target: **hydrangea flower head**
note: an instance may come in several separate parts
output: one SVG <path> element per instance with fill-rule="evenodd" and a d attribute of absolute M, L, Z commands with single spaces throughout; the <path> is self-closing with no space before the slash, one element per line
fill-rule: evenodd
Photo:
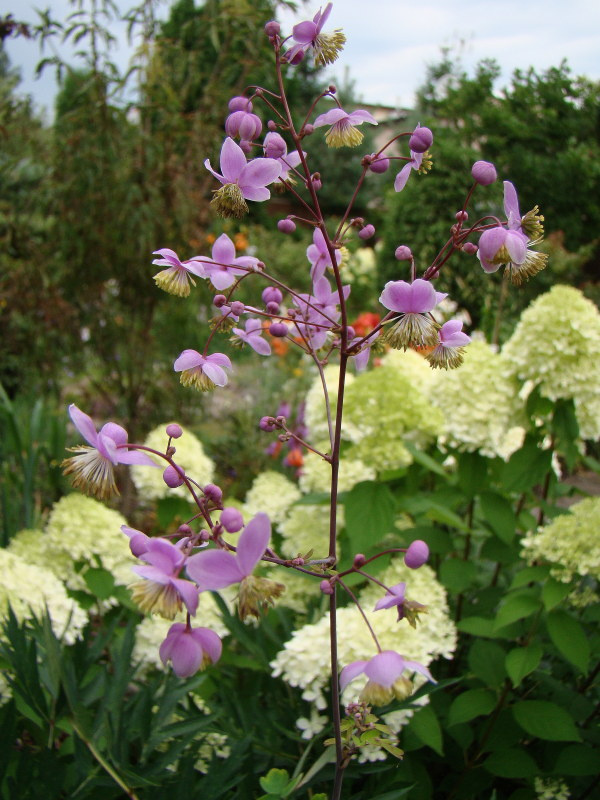
<path fill-rule="evenodd" d="M 105 499 L 118 492 L 115 481 L 114 466 L 118 464 L 136 464 L 156 467 L 156 465 L 146 454 L 133 450 L 126 449 L 128 438 L 127 431 L 116 423 L 106 423 L 98 433 L 92 419 L 72 403 L 69 407 L 69 414 L 74 425 L 90 446 L 82 445 L 68 449 L 76 454 L 62 462 L 65 475 L 73 473 L 73 485 L 87 493 Z"/>
<path fill-rule="evenodd" d="M 158 287 L 175 296 L 186 297 L 190 295 L 190 283 L 195 286 L 195 282 L 191 275 L 205 277 L 204 271 L 201 265 L 194 259 L 182 262 L 174 251 L 168 248 L 161 248 L 152 254 L 162 256 L 151 263 L 167 267 L 157 273 L 153 278 Z"/>
<path fill-rule="evenodd" d="M 372 705 L 385 705 L 395 698 L 401 700 L 406 698 L 412 691 L 412 683 L 402 676 L 405 671 L 418 672 L 430 681 L 435 682 L 429 670 L 423 665 L 416 661 L 408 660 L 393 650 L 385 650 L 368 660 L 359 660 L 345 666 L 340 675 L 340 690 L 342 691 L 350 682 L 363 673 L 367 676 L 368 681 L 361 694 L 359 699 Z"/>
<path fill-rule="evenodd" d="M 159 652 L 161 660 L 165 666 L 171 661 L 173 670 L 178 677 L 183 678 L 190 677 L 200 669 L 204 669 L 209 663 L 213 664 L 219 660 L 222 650 L 222 644 L 218 635 L 212 630 L 202 627 L 194 628 L 183 623 L 174 623 L 170 628 L 166 637 L 160 647 Z"/>
<path fill-rule="evenodd" d="M 148 565 L 132 567 L 133 571 L 144 579 L 132 585 L 132 598 L 142 611 L 149 613 L 155 612 L 168 619 L 173 619 L 184 603 L 191 616 L 196 613 L 198 602 L 198 591 L 190 581 L 178 577 L 186 561 L 186 557 L 179 546 L 161 538 L 150 538 L 145 551 L 139 556 Z"/>
<path fill-rule="evenodd" d="M 200 265 L 203 272 L 217 290 L 221 291 L 231 286 L 237 277 L 245 274 L 250 269 L 255 269 L 260 261 L 256 257 L 248 256 L 236 257 L 235 245 L 227 234 L 222 234 L 215 241 L 212 248 L 212 258 L 198 257 L 193 260 Z"/>
<path fill-rule="evenodd" d="M 438 335 L 438 327 L 430 314 L 434 307 L 448 295 L 435 291 L 431 282 L 421 279 L 417 279 L 410 283 L 403 281 L 387 282 L 379 299 L 386 308 L 400 314 L 390 327 L 385 335 L 385 340 L 395 349 L 406 349 L 410 347 L 428 347 L 433 346 L 437 343 Z"/>
<path fill-rule="evenodd" d="M 313 46 L 315 57 L 315 63 L 320 66 L 324 66 L 333 63 L 337 58 L 345 43 L 346 37 L 339 28 L 328 34 L 322 33 L 322 29 L 330 14 L 332 7 L 332 3 L 328 3 L 323 11 L 319 10 L 315 15 L 312 21 L 304 21 L 294 26 L 292 30 L 292 38 L 295 43 L 286 53 L 286 61 L 295 64 L 300 62 L 309 48 Z"/>
<path fill-rule="evenodd" d="M 184 386 L 191 386 L 203 392 L 210 391 L 219 386 L 225 386 L 228 380 L 224 368 L 232 369 L 231 360 L 225 354 L 217 353 L 204 356 L 191 348 L 183 351 L 174 363 L 174 371 L 181 372 L 180 381 Z"/>
<path fill-rule="evenodd" d="M 216 190 L 211 204 L 220 216 L 242 218 L 248 211 L 246 200 L 257 201 L 264 201 L 270 198 L 270 193 L 266 186 L 278 178 L 282 168 L 276 159 L 260 158 L 247 162 L 243 149 L 227 136 L 222 147 L 220 157 L 221 175 L 211 168 L 210 160 L 206 159 L 204 165 L 222 185 L 221 189 Z"/>
<path fill-rule="evenodd" d="M 331 126 L 325 136 L 325 140 L 328 146 L 335 148 L 345 146 L 354 147 L 360 145 L 364 137 L 357 127 L 365 122 L 374 125 L 378 124 L 372 115 L 365 110 L 356 110 L 349 113 L 340 108 L 335 108 L 318 116 L 313 123 L 313 127 Z"/>
<path fill-rule="evenodd" d="M 471 338 L 466 334 L 462 332 L 462 320 L 455 319 L 444 323 L 438 333 L 439 339 L 438 343 L 431 352 L 427 354 L 426 358 L 432 368 L 454 369 L 462 364 L 464 357 L 464 347 L 471 342 Z"/>

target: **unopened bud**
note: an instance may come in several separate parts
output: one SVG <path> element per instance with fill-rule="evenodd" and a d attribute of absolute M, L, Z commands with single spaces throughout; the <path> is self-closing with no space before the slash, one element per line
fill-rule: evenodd
<path fill-rule="evenodd" d="M 216 294 L 213 299 L 213 303 L 215 307 L 220 308 L 227 302 L 227 298 L 222 294 Z"/>
<path fill-rule="evenodd" d="M 474 180 L 481 185 L 486 186 L 496 181 L 497 177 L 497 173 L 495 167 L 492 163 L 484 161 L 477 161 L 472 165 L 471 173 Z"/>
<path fill-rule="evenodd" d="M 296 229 L 296 225 L 293 220 L 285 218 L 278 221 L 277 226 L 278 230 L 283 233 L 288 234 L 293 233 Z"/>
<path fill-rule="evenodd" d="M 229 112 L 241 111 L 252 112 L 252 105 L 251 101 L 247 98 L 243 96 L 236 96 L 231 98 L 228 104 Z"/>
<path fill-rule="evenodd" d="M 287 146 L 285 141 L 279 133 L 275 132 L 269 132 L 264 139 L 263 147 L 266 157 L 275 159 L 280 158 L 287 152 Z"/>
<path fill-rule="evenodd" d="M 204 543 L 208 541 L 210 539 L 210 535 L 209 531 L 203 529 L 199 534 L 198 538 L 200 542 Z"/>
<path fill-rule="evenodd" d="M 245 306 L 243 302 L 239 301 L 233 301 L 231 304 L 231 311 L 234 315 L 239 316 L 244 312 Z"/>
<path fill-rule="evenodd" d="M 279 304 L 275 302 L 270 302 L 266 304 L 266 309 L 267 313 L 272 314 L 276 314 L 279 310 Z"/>
<path fill-rule="evenodd" d="M 283 294 L 279 288 L 274 286 L 267 286 L 263 291 L 261 296 L 264 303 L 268 303 L 272 302 L 280 304 L 283 298 Z"/>
<path fill-rule="evenodd" d="M 462 247 L 462 251 L 469 255 L 475 255 L 478 250 L 478 246 L 474 243 L 470 242 L 466 242 Z"/>
<path fill-rule="evenodd" d="M 283 338 L 287 336 L 288 332 L 288 328 L 286 324 L 282 322 L 273 322 L 269 327 L 269 333 L 273 336 L 277 338 Z"/>
<path fill-rule="evenodd" d="M 389 159 L 381 156 L 377 156 L 374 154 L 370 157 L 373 159 L 369 165 L 369 170 L 374 173 L 379 174 L 386 172 L 389 167 L 390 163 Z"/>
<path fill-rule="evenodd" d="M 211 501 L 217 505 L 221 503 L 222 497 L 222 491 L 220 487 L 214 484 L 207 484 L 203 490 L 206 497 Z"/>
<path fill-rule="evenodd" d="M 265 24 L 264 29 L 265 33 L 269 38 L 273 38 L 277 36 L 280 32 L 280 24 L 275 20 L 271 20 Z"/>
<path fill-rule="evenodd" d="M 346 329 L 346 335 L 348 340 L 355 338 L 356 334 L 355 329 L 351 326 L 347 326 Z"/>
<path fill-rule="evenodd" d="M 192 534 L 192 529 L 188 524 L 184 523 L 178 527 L 177 532 L 178 533 L 184 536 L 188 536 Z"/>
<path fill-rule="evenodd" d="M 314 131 L 314 127 L 312 124 L 308 123 L 303 127 L 302 131 L 303 135 L 307 136 L 312 134 Z"/>
<path fill-rule="evenodd" d="M 464 210 L 463 210 L 456 212 L 455 217 L 458 222 L 466 222 L 468 219 L 468 212 Z"/>
<path fill-rule="evenodd" d="M 172 458 L 172 457 L 176 452 L 176 448 L 172 445 L 167 448 L 166 453 L 167 457 Z"/>
<path fill-rule="evenodd" d="M 366 562 L 366 558 L 363 553 L 359 553 L 355 555 L 353 562 L 353 566 L 357 569 L 363 567 Z"/>
<path fill-rule="evenodd" d="M 330 595 L 334 595 L 334 590 L 329 580 L 324 580 L 320 582 L 320 589 L 323 594 Z"/>
<path fill-rule="evenodd" d="M 408 260 L 412 260 L 413 256 L 412 257 L 412 252 L 408 246 L 402 245 L 395 249 L 395 258 L 400 261 Z"/>
<path fill-rule="evenodd" d="M 247 140 L 242 139 L 241 141 L 240 139 L 239 145 L 240 149 L 247 155 L 250 153 L 252 149 L 251 142 Z"/>
<path fill-rule="evenodd" d="M 176 439 L 180 438 L 183 432 L 181 426 L 176 423 L 172 423 L 166 426 L 166 431 L 167 435 L 171 438 Z"/>
<path fill-rule="evenodd" d="M 234 533 L 240 531 L 243 526 L 243 518 L 241 512 L 237 509 L 233 507 L 226 507 L 221 513 L 220 518 L 220 522 L 229 533 Z"/>
<path fill-rule="evenodd" d="M 163 479 L 166 485 L 171 488 L 176 488 L 180 486 L 184 483 L 184 470 L 180 467 L 177 469 L 169 464 L 163 472 Z"/>
<path fill-rule="evenodd" d="M 363 240 L 367 240 L 372 237 L 375 233 L 375 228 L 372 224 L 368 224 L 359 231 L 358 236 Z"/>
<path fill-rule="evenodd" d="M 275 420 L 272 416 L 265 416 L 261 418 L 259 424 L 259 428 L 264 431 L 270 432 L 276 429 L 276 425 Z"/>
<path fill-rule="evenodd" d="M 422 126 L 418 126 L 413 132 L 409 140 L 409 147 L 413 152 L 420 153 L 426 152 L 431 146 L 433 142 L 433 136 L 432 132 L 429 128 Z"/>
<path fill-rule="evenodd" d="M 328 88 L 328 92 L 332 94 L 334 94 L 337 92 L 337 88 L 336 85 L 332 84 L 330 84 Z"/>
<path fill-rule="evenodd" d="M 416 569 L 425 564 L 429 556 L 429 549 L 427 544 L 421 540 L 415 540 L 410 545 L 405 553 L 404 560 L 406 566 L 412 569 Z"/>
<path fill-rule="evenodd" d="M 314 173 L 311 177 L 311 181 L 315 191 L 319 191 L 322 187 L 322 183 L 320 173 Z"/>

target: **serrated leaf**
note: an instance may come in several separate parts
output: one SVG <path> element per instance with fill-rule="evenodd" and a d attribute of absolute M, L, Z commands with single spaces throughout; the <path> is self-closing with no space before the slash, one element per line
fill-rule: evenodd
<path fill-rule="evenodd" d="M 266 774 L 268 775 L 259 778 L 259 783 L 262 789 L 267 792 L 275 795 L 279 797 L 285 792 L 289 782 L 289 774 L 286 770 L 273 768 Z"/>
<path fill-rule="evenodd" d="M 429 704 L 423 707 L 415 713 L 411 719 L 409 724 L 412 731 L 422 743 L 430 747 L 441 756 L 443 756 L 443 742 L 441 726 L 434 711 Z"/>
<path fill-rule="evenodd" d="M 345 521 L 346 532 L 353 552 L 365 552 L 372 549 L 386 534 L 392 530 L 396 508 L 396 502 L 388 486 L 371 481 L 367 481 L 357 484 L 345 497 Z"/>
<path fill-rule="evenodd" d="M 524 778 L 534 776 L 539 774 L 539 770 L 533 758 L 522 749 L 510 748 L 492 754 L 483 762 L 483 766 L 495 776 L 507 778 Z"/>
<path fill-rule="evenodd" d="M 564 610 L 557 609 L 548 613 L 546 620 L 548 632 L 553 643 L 562 655 L 585 674 L 587 672 L 590 655 L 590 646 L 588 638 L 581 624 L 573 617 Z"/>
<path fill-rule="evenodd" d="M 467 722 L 479 716 L 488 714 L 492 711 L 496 704 L 496 698 L 494 693 L 487 689 L 473 689 L 464 692 L 453 700 L 448 713 L 448 725 L 451 726 Z"/>
<path fill-rule="evenodd" d="M 516 721 L 527 733 L 541 739 L 555 741 L 580 741 L 580 737 L 572 717 L 564 708 L 554 703 L 547 701 L 528 700 L 518 702 L 514 705 L 512 710 Z"/>
<path fill-rule="evenodd" d="M 514 687 L 517 687 L 525 677 L 536 669 L 540 662 L 542 655 L 542 647 L 537 643 L 532 643 L 525 647 L 519 647 L 512 650 L 506 655 L 505 664 L 508 674 Z"/>
<path fill-rule="evenodd" d="M 486 491 L 480 495 L 480 501 L 481 511 L 486 521 L 498 537 L 507 544 L 511 542 L 515 535 L 517 520 L 511 504 L 506 498 L 496 492 Z"/>

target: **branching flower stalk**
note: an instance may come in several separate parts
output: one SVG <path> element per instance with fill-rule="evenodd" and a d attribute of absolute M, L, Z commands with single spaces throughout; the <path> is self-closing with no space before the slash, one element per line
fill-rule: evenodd
<path fill-rule="evenodd" d="M 160 648 L 160 657 L 182 679 L 218 662 L 222 643 L 214 631 L 193 625 L 201 594 L 237 584 L 239 615 L 259 617 L 285 591 L 285 585 L 255 572 L 261 561 L 319 579 L 321 592 L 329 596 L 329 632 L 331 676 L 331 716 L 336 767 L 331 799 L 339 800 L 346 766 L 372 738 L 373 729 L 388 733 L 369 709 L 411 695 L 414 685 L 406 675 L 417 673 L 433 681 L 428 668 L 391 650 L 383 650 L 364 610 L 343 578 L 355 573 L 379 586 L 384 593 L 373 610 L 391 613 L 415 627 L 426 606 L 405 598 L 405 582 L 389 587 L 362 569 L 381 555 L 403 553 L 406 566 L 417 570 L 428 560 L 428 545 L 418 540 L 405 547 L 392 547 L 369 557 L 355 553 L 350 566 L 338 565 L 338 494 L 344 401 L 349 362 L 359 371 L 366 369 L 372 346 L 421 350 L 432 368 L 451 369 L 459 366 L 470 340 L 458 319 L 439 324 L 435 307 L 447 296 L 432 285 L 458 249 L 477 258 L 485 272 L 496 272 L 503 264 L 513 284 L 519 285 L 546 265 L 544 256 L 530 249 L 542 237 L 541 218 L 536 209 L 521 217 L 515 187 L 504 182 L 506 221 L 487 216 L 468 224 L 467 206 L 477 188 L 497 180 L 494 165 L 481 161 L 474 164 L 465 200 L 438 255 L 420 270 L 409 246 L 400 243 L 394 254 L 407 279 L 387 282 L 378 299 L 387 312 L 368 334 L 358 337 L 349 322 L 347 302 L 351 287 L 343 285 L 342 247 L 355 232 L 362 241 L 375 236 L 375 226 L 351 214 L 368 172 L 382 176 L 396 159 L 403 163 L 393 183 L 399 193 L 414 173 L 425 174 L 431 167 L 432 132 L 424 125 L 397 134 L 375 153 L 360 155 L 362 171 L 343 216 L 332 236 L 318 200 L 322 178 L 304 147 L 317 128 L 329 126 L 325 140 L 332 147 L 358 147 L 363 139 L 357 125 L 378 123 L 366 110 L 342 110 L 332 85 L 312 102 L 299 129 L 295 127 L 285 88 L 284 69 L 291 69 L 309 54 L 320 64 L 335 61 L 346 39 L 340 29 L 327 35 L 322 29 L 332 10 L 331 2 L 312 19 L 294 26 L 291 36 L 282 38 L 278 22 L 268 22 L 264 30 L 273 47 L 276 91 L 254 86 L 230 101 L 218 173 L 207 158 L 205 166 L 218 182 L 211 205 L 221 217 L 241 218 L 252 203 L 270 200 L 269 186 L 279 184 L 304 211 L 279 220 L 274 235 L 291 234 L 299 223 L 310 230 L 308 287 L 292 288 L 254 256 L 236 256 L 234 242 L 224 233 L 215 241 L 211 255 L 195 255 L 184 261 L 170 248 L 156 249 L 154 263 L 162 268 L 153 278 L 160 289 L 183 298 L 203 279 L 213 287 L 216 314 L 202 349 L 183 349 L 173 364 L 182 384 L 206 393 L 226 386 L 234 366 L 226 353 L 211 352 L 218 335 L 233 333 L 232 346 L 247 347 L 263 358 L 272 354 L 268 336 L 294 344 L 312 360 L 321 380 L 330 451 L 289 424 L 283 412 L 263 415 L 258 427 L 330 464 L 328 539 L 321 553 L 300 553 L 292 558 L 280 558 L 271 542 L 271 519 L 261 511 L 248 521 L 236 507 L 225 505 L 220 486 L 198 482 L 178 464 L 176 443 L 183 431 L 177 423 L 167 426 L 165 452 L 128 442 L 127 431 L 111 421 L 97 431 L 92 419 L 72 404 L 69 411 L 74 425 L 86 441 L 63 464 L 78 488 L 105 499 L 116 490 L 115 469 L 120 463 L 154 467 L 165 461 L 163 480 L 170 489 L 185 486 L 197 510 L 175 533 L 156 538 L 124 525 L 131 551 L 143 564 L 133 568 L 140 579 L 133 586 L 133 597 L 143 610 L 172 619 L 185 605 L 187 622 L 174 622 Z M 338 665 L 338 583 L 358 609 L 373 638 L 376 652 L 349 664 Z M 341 694 L 359 674 L 368 678 L 359 705 L 350 703 L 342 720 Z M 262 303 L 250 305 L 236 299 L 238 287 L 256 277 L 262 282 Z M 336 353 L 339 359 L 335 410 L 323 368 Z M 262 123 L 253 106 L 262 102 L 271 117 L 261 146 Z M 314 117 L 319 101 L 332 98 L 337 107 Z M 392 739 L 382 739 L 381 746 L 397 758 L 403 755 Z M 395 149 L 408 138 L 409 155 L 399 155 Z M 235 545 L 226 537 L 240 533 Z M 255 148 L 265 154 L 249 158 Z"/>

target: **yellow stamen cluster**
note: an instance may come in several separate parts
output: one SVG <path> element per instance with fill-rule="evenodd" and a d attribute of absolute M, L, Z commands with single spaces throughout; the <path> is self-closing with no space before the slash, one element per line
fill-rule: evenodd
<path fill-rule="evenodd" d="M 215 192 L 210 204 L 215 210 L 218 215 L 224 218 L 241 218 L 247 214 L 249 210 L 240 188 L 237 184 L 226 184 L 214 191 Z"/>
<path fill-rule="evenodd" d="M 326 134 L 325 139 L 327 145 L 336 148 L 345 146 L 354 147 L 360 145 L 364 137 L 362 133 L 354 126 L 345 119 L 333 125 Z"/>
<path fill-rule="evenodd" d="M 393 699 L 404 700 L 412 694 L 413 690 L 413 684 L 408 678 L 399 677 L 389 688 L 369 680 L 359 696 L 359 700 L 370 705 L 381 706 L 389 704 Z"/>
<path fill-rule="evenodd" d="M 180 377 L 180 383 L 186 387 L 192 387 L 199 391 L 204 392 L 212 391 L 216 388 L 216 384 L 203 372 L 202 372 L 200 367 L 194 367 L 187 370 L 183 370 Z"/>
<path fill-rule="evenodd" d="M 406 350 L 410 347 L 419 347 L 424 348 L 436 346 L 438 339 L 437 331 L 439 327 L 430 317 L 420 313 L 406 313 L 394 321 L 392 325 L 384 336 L 384 341 L 393 348 Z"/>
<path fill-rule="evenodd" d="M 534 251 L 528 251 L 525 261 L 521 264 L 510 264 L 509 269 L 509 276 L 512 284 L 518 286 L 522 285 L 523 283 L 546 267 L 548 260 L 548 255 L 546 254 Z"/>
<path fill-rule="evenodd" d="M 465 347 L 445 347 L 440 344 L 434 348 L 431 352 L 426 355 L 426 359 L 432 368 L 439 368 L 447 370 L 457 368 L 463 363 Z"/>
<path fill-rule="evenodd" d="M 142 580 L 135 583 L 130 587 L 133 600 L 143 613 L 156 613 L 165 618 L 170 620 L 174 619 L 176 615 L 182 608 L 182 604 L 181 599 L 175 588 L 169 584 L 160 584 L 151 580 Z"/>
<path fill-rule="evenodd" d="M 102 500 L 106 500 L 115 494 L 119 494 L 115 481 L 113 464 L 95 448 L 90 446 L 81 445 L 68 450 L 76 455 L 66 459 L 61 464 L 65 475 L 73 474 L 73 486 L 87 494 L 95 496 Z"/>
<path fill-rule="evenodd" d="M 193 286 L 196 285 L 194 280 L 185 270 L 174 267 L 170 267 L 158 273 L 152 277 L 158 287 L 170 294 L 181 297 L 188 297 L 190 293 L 190 281 Z"/>
<path fill-rule="evenodd" d="M 238 600 L 238 612 L 241 619 L 244 620 L 249 616 L 253 616 L 259 618 L 261 610 L 265 610 L 268 605 L 273 605 L 275 599 L 279 597 L 285 590 L 285 586 L 269 579 L 252 575 L 249 575 L 242 580 L 239 587 Z"/>
<path fill-rule="evenodd" d="M 346 41 L 346 37 L 341 29 L 335 29 L 332 33 L 320 34 L 316 37 L 314 44 L 315 58 L 316 65 L 323 66 L 334 63 L 337 59 Z"/>
<path fill-rule="evenodd" d="M 525 214 L 521 221 L 522 229 L 529 239 L 540 241 L 544 234 L 544 228 L 542 223 L 544 222 L 544 216 L 539 213 L 539 208 L 536 204 L 534 208 Z"/>
<path fill-rule="evenodd" d="M 423 154 L 423 158 L 420 166 L 418 170 L 419 174 L 426 174 L 432 169 L 433 163 L 433 158 L 429 151 L 427 151 Z"/>

